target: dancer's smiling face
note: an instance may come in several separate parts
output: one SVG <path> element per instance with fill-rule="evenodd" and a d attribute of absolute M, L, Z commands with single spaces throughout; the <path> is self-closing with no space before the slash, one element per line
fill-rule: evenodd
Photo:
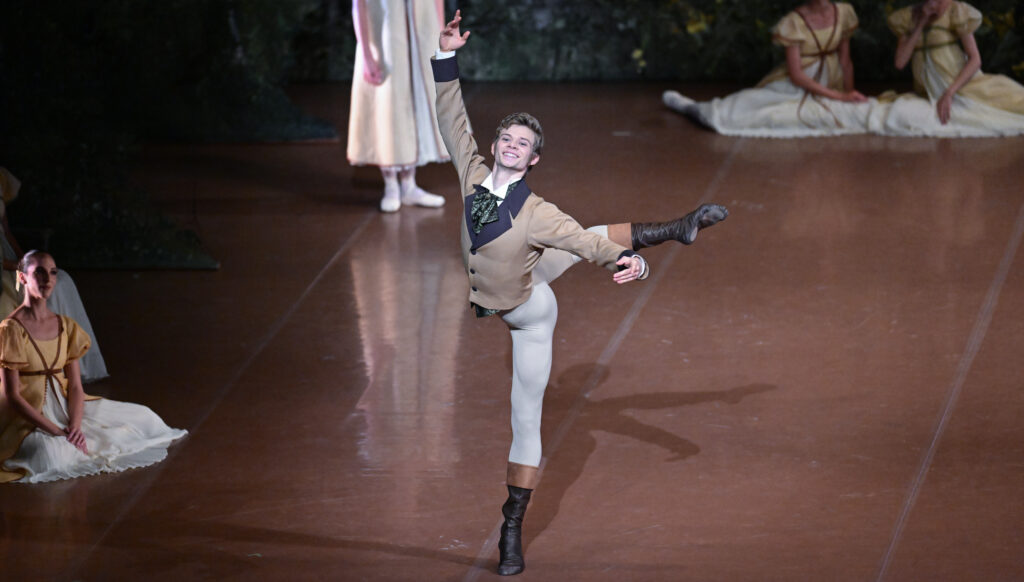
<path fill-rule="evenodd" d="M 523 125 L 513 125 L 500 129 L 497 137 L 492 144 L 491 152 L 497 165 L 516 172 L 524 171 L 539 161 L 540 157 L 535 151 L 534 145 L 537 141 L 537 136 L 534 131 Z"/>

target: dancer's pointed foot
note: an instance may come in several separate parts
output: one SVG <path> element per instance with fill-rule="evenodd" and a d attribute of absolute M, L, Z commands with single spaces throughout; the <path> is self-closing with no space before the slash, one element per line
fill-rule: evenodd
<path fill-rule="evenodd" d="M 668 90 L 663 93 L 662 98 L 663 104 L 667 107 L 683 114 L 689 114 L 692 107 L 695 103 L 695 101 L 673 90 Z"/>
<path fill-rule="evenodd" d="M 401 203 L 424 207 L 437 208 L 444 206 L 445 202 L 445 197 L 430 193 L 417 186 L 402 194 Z"/>
<path fill-rule="evenodd" d="M 715 204 L 704 204 L 685 216 L 672 221 L 661 223 L 631 223 L 631 234 L 633 250 L 638 250 L 657 245 L 670 240 L 675 240 L 687 245 L 691 244 L 695 241 L 698 231 L 703 228 L 709 227 L 725 219 L 729 214 L 726 207 Z"/>
<path fill-rule="evenodd" d="M 700 229 L 709 227 L 723 220 L 728 217 L 729 213 L 727 208 L 723 206 L 715 204 L 704 204 L 681 219 L 685 222 L 685 227 L 681 238 L 677 238 L 681 243 L 689 245 L 695 241 L 697 234 Z"/>

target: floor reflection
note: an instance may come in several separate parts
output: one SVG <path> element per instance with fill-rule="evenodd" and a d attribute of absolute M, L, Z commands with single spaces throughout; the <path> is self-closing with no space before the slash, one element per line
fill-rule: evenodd
<path fill-rule="evenodd" d="M 59 576 L 95 541 L 97 524 L 89 522 L 90 489 L 101 482 L 99 478 L 83 478 L 40 484 L 18 484 L 6 485 L 5 497 L 0 518 L 2 529 L 0 533 L 0 564 L 24 564 L 24 557 L 21 552 L 27 544 L 35 549 L 39 555 L 45 555 L 47 559 L 37 561 L 33 566 L 35 579 L 46 579 Z M 18 507 L 32 508 L 29 512 L 18 511 Z"/>
<path fill-rule="evenodd" d="M 381 216 L 383 237 L 352 251 L 350 265 L 358 313 L 358 323 L 368 384 L 355 409 L 361 432 L 357 445 L 366 476 L 385 476 L 389 487 L 394 487 L 395 511 L 414 510 L 419 478 L 447 476 L 460 456 L 454 433 L 455 366 L 460 344 L 459 330 L 464 317 L 470 312 L 466 308 L 467 285 L 457 247 L 439 242 L 440 218 L 440 210 L 404 209 L 397 214 Z"/>

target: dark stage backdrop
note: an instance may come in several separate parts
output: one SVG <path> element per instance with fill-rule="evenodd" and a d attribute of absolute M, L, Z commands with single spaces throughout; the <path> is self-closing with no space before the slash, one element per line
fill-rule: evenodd
<path fill-rule="evenodd" d="M 462 8 L 465 28 L 473 32 L 472 46 L 460 56 L 464 77 L 477 80 L 654 80 L 755 82 L 782 59 L 782 51 L 771 46 L 771 28 L 780 17 L 801 3 L 793 0 L 447 0 L 448 15 Z M 338 81 L 350 79 L 354 47 L 349 0 L 323 0 L 304 18 L 294 44 L 293 79 L 308 81 Z M 971 3 L 985 14 L 984 24 L 976 35 L 984 61 L 984 70 L 1024 79 L 1024 4 L 1019 0 L 977 0 Z M 852 43 L 857 79 L 876 82 L 905 80 L 907 73 L 900 73 L 891 65 L 895 39 L 886 26 L 886 18 L 894 9 L 909 5 L 909 1 L 850 0 L 862 23 Z"/>
<path fill-rule="evenodd" d="M 9 218 L 29 247 L 45 240 L 63 265 L 101 266 L 212 267 L 217 263 L 203 252 L 195 236 L 170 224 L 125 179 L 129 162 L 139 143 L 158 141 L 274 141 L 337 138 L 336 129 L 297 110 L 283 90 L 291 82 L 349 81 L 355 45 L 349 0 L 4 0 L 0 18 L 0 161 L 23 180 L 22 196 L 9 207 Z M 645 80 L 754 82 L 782 56 L 770 43 L 770 26 L 798 2 L 777 0 L 446 0 L 448 14 L 461 7 L 473 36 L 471 47 L 460 55 L 467 78 L 474 80 Z M 987 15 L 977 35 L 986 70 L 1024 78 L 1024 9 L 1018 0 L 977 0 L 974 4 Z M 851 0 L 861 18 L 861 29 L 852 42 L 858 81 L 905 82 L 909 73 L 897 73 L 891 65 L 894 39 L 885 26 L 886 15 L 905 1 Z"/>

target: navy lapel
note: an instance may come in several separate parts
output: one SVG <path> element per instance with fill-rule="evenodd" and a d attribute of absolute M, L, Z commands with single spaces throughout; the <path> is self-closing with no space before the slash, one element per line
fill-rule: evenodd
<path fill-rule="evenodd" d="M 477 193 L 487 191 L 482 186 L 474 185 L 475 192 L 466 198 L 465 213 L 466 224 L 472 244 L 471 250 L 474 250 L 492 241 L 510 229 L 512 225 L 512 218 L 517 217 L 531 192 L 524 179 L 520 180 L 512 192 L 508 193 L 505 198 L 498 206 L 498 221 L 484 225 L 479 234 L 473 233 L 471 213 L 472 205 Z"/>

